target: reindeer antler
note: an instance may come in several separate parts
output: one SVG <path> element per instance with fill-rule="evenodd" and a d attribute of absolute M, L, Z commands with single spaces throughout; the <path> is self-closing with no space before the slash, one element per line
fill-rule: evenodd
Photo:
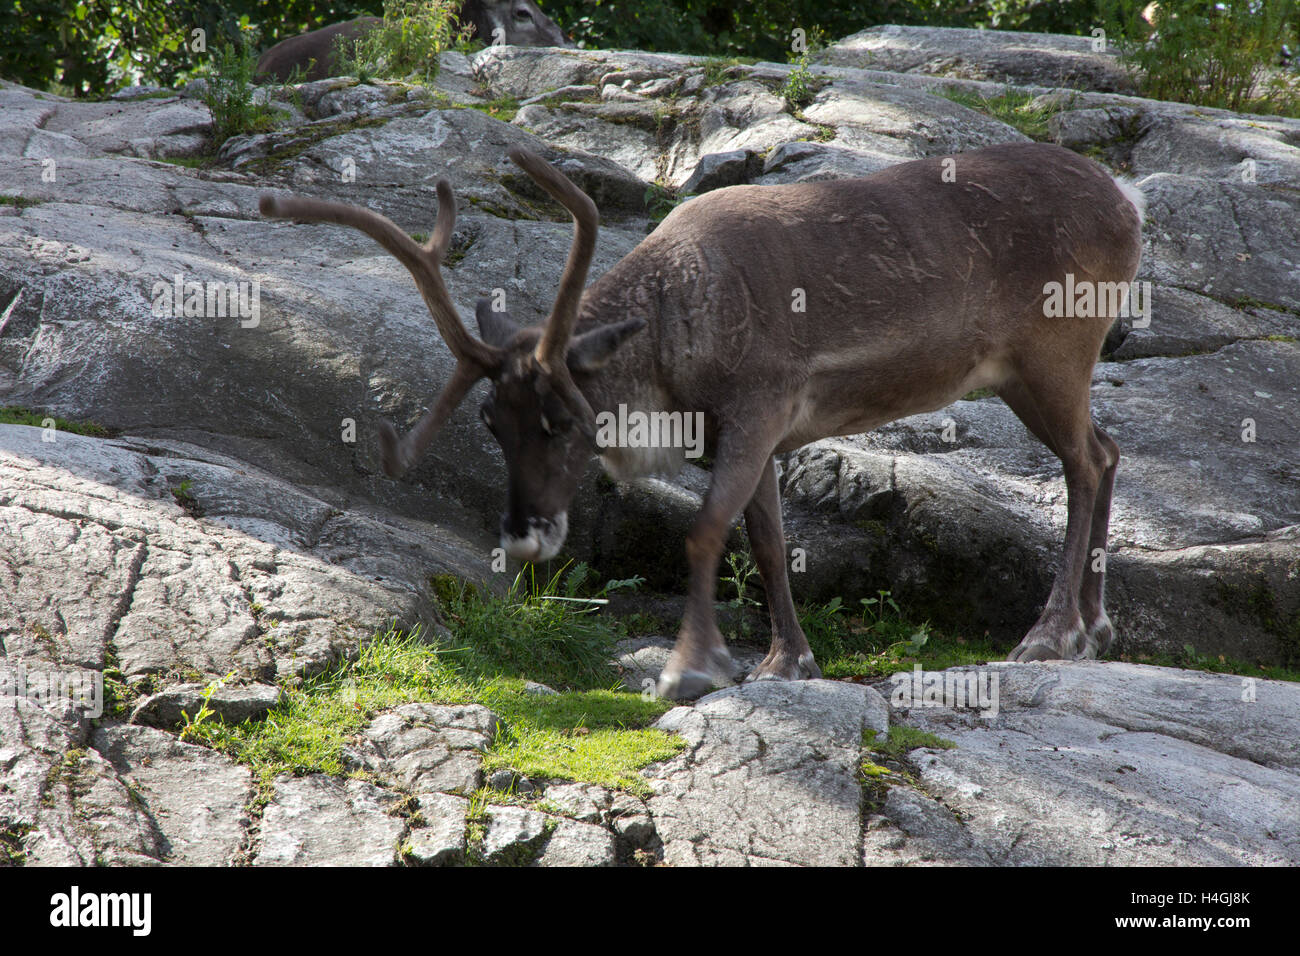
<path fill-rule="evenodd" d="M 549 163 L 530 151 L 516 147 L 508 151 L 509 158 L 573 215 L 575 227 L 574 237 L 552 309 L 534 353 L 535 359 L 549 375 L 556 391 L 578 420 L 583 433 L 594 442 L 595 418 L 590 406 L 570 376 L 565 356 L 578 316 L 578 310 L 591 260 L 594 253 L 598 228 L 598 212 L 591 198 Z"/>
<path fill-rule="evenodd" d="M 404 265 L 411 274 L 445 342 L 457 360 L 456 368 L 432 409 L 424 415 L 415 428 L 400 443 L 392 424 L 381 422 L 380 439 L 383 470 L 391 477 L 397 477 L 425 452 L 436 432 L 478 379 L 490 374 L 503 360 L 504 351 L 483 342 L 471 334 L 462 323 L 438 270 L 451 238 L 455 222 L 455 199 L 450 185 L 443 179 L 437 183 L 438 213 L 433 235 L 422 246 L 385 216 L 360 206 L 298 197 L 282 197 L 265 192 L 259 199 L 259 209 L 263 216 L 347 225 L 368 234 Z"/>

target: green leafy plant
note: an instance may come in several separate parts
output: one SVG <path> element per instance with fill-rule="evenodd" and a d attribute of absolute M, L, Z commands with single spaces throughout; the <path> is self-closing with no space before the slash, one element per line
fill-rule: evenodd
<path fill-rule="evenodd" d="M 811 103 L 816 93 L 814 77 L 808 68 L 808 54 L 806 53 L 800 57 L 795 66 L 790 72 L 781 88 L 780 93 L 791 110 L 800 110 Z"/>
<path fill-rule="evenodd" d="M 679 201 L 675 190 L 656 182 L 652 182 L 648 185 L 644 194 L 644 203 L 651 227 L 658 224 L 675 208 Z"/>
<path fill-rule="evenodd" d="M 268 131 L 273 128 L 280 112 L 266 103 L 255 102 L 253 81 L 257 56 L 244 45 L 223 44 L 214 49 L 202 98 L 212 117 L 214 145 L 218 147 L 232 136 Z"/>
<path fill-rule="evenodd" d="M 728 553 L 726 560 L 731 573 L 720 578 L 722 583 L 731 587 L 734 596 L 724 602 L 725 606 L 738 609 L 746 607 L 758 607 L 761 603 L 749 595 L 752 580 L 758 573 L 757 567 L 748 551 Z"/>
<path fill-rule="evenodd" d="M 201 704 L 199 710 L 192 716 L 186 711 L 182 711 L 183 725 L 179 735 L 181 740 L 207 741 L 208 737 L 207 730 L 204 725 L 216 712 L 209 706 L 212 696 L 236 675 L 233 670 L 222 677 L 209 683 L 201 694 Z"/>
<path fill-rule="evenodd" d="M 1162 3 L 1150 9 L 1140 0 L 1102 0 L 1100 7 L 1107 30 L 1144 96 L 1240 111 L 1300 115 L 1300 78 L 1277 69 L 1283 48 L 1294 51 L 1300 39 L 1300 0 L 1185 0 L 1179 3 Z"/>
<path fill-rule="evenodd" d="M 335 56 L 345 72 L 364 82 L 372 77 L 406 78 L 414 77 L 425 83 L 431 82 L 438 72 L 440 53 L 465 40 L 471 27 L 456 28 L 455 16 L 460 4 L 454 0 L 385 0 L 382 23 L 374 29 L 365 32 L 352 43 L 336 41 Z"/>
<path fill-rule="evenodd" d="M 936 660 L 950 660 L 953 665 L 979 659 L 982 648 L 953 647 L 950 639 L 940 648 L 931 644 L 935 634 L 928 621 L 916 622 L 908 617 L 889 591 L 879 590 L 875 596 L 860 599 L 858 613 L 852 613 L 838 596 L 823 604 L 806 606 L 800 613 L 800 622 L 825 675 L 831 677 L 862 675 L 883 676 L 906 667 L 923 655 Z M 999 656 L 990 647 L 983 657 Z"/>

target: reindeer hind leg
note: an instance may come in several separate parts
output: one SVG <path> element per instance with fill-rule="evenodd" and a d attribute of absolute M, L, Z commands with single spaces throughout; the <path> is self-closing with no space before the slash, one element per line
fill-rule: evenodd
<path fill-rule="evenodd" d="M 1109 514 L 1109 493 L 1103 494 L 1103 485 L 1114 478 L 1114 457 L 1091 421 L 1089 406 L 1090 370 L 1083 370 L 1077 381 L 1062 383 L 1059 376 L 1041 383 L 1023 377 L 1003 384 L 997 391 L 1027 427 L 1063 462 L 1068 497 L 1066 538 L 1063 558 L 1041 617 L 1007 659 L 1015 661 L 1071 659 L 1088 653 L 1090 627 L 1101 623 L 1095 619 L 1086 625 L 1081 610 L 1084 578 L 1100 505 Z"/>

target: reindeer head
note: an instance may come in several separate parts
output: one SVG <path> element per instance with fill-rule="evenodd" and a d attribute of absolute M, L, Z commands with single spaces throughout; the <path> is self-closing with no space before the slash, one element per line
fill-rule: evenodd
<path fill-rule="evenodd" d="M 502 448 L 508 475 L 507 508 L 501 519 L 501 545 L 512 558 L 543 561 L 557 554 L 567 534 L 567 510 L 595 446 L 595 416 L 577 383 L 598 370 L 626 338 L 645 327 L 644 319 L 631 319 L 573 336 L 581 298 L 596 239 L 598 216 L 593 201 L 551 165 L 527 150 L 511 149 L 509 158 L 572 213 L 575 224 L 574 238 L 549 318 L 541 327 L 519 327 L 506 312 L 494 312 L 487 298 L 477 301 L 476 316 L 481 337 L 476 338 L 463 326 L 438 270 L 455 226 L 455 198 L 446 180 L 437 182 L 438 213 L 433 235 L 422 246 L 384 216 L 362 207 L 311 199 L 263 194 L 258 201 L 263 216 L 348 225 L 370 235 L 409 270 L 457 364 L 435 405 L 406 437 L 400 440 L 392 424 L 384 420 L 379 427 L 382 467 L 390 477 L 399 477 L 422 455 L 445 420 L 480 378 L 491 381 L 490 395 L 480 408 L 480 418 Z"/>
<path fill-rule="evenodd" d="M 473 22 L 475 29 L 475 35 L 485 43 L 490 44 L 500 38 L 502 42 L 519 46 L 547 46 L 568 47 L 572 46 L 556 23 L 544 14 L 533 0 L 468 0 L 461 7 L 460 18 L 462 23 Z"/>

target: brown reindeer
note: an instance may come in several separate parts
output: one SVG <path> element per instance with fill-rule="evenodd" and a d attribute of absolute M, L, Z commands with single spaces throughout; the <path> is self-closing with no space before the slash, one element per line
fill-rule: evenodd
<path fill-rule="evenodd" d="M 255 67 L 258 79 L 273 79 L 287 83 L 296 71 L 303 80 L 317 80 L 337 75 L 343 68 L 337 60 L 337 45 L 341 40 L 348 55 L 354 55 L 355 40 L 383 22 L 381 18 L 370 16 L 332 25 L 280 41 L 262 54 Z M 457 15 L 456 28 L 472 24 L 474 36 L 489 44 L 496 42 L 521 46 L 572 46 L 558 26 L 540 10 L 533 0 L 464 0 Z"/>
<path fill-rule="evenodd" d="M 263 215 L 348 225 L 369 234 L 409 269 L 458 365 L 434 406 L 403 440 L 386 421 L 380 429 L 383 468 L 395 478 L 413 464 L 466 393 L 482 377 L 492 384 L 480 416 L 502 448 L 509 481 L 500 543 L 513 557 L 540 562 L 556 555 L 566 536 L 568 507 L 593 452 L 619 478 L 663 467 L 662 451 L 597 443 L 597 418 L 624 408 L 704 415 L 712 481 L 685 543 L 691 583 L 675 649 L 658 682 L 661 695 L 688 699 L 732 678 L 731 660 L 715 620 L 716 571 L 729 529 L 742 510 L 768 599 L 773 631 L 771 650 L 748 679 L 800 679 L 820 676 L 791 600 L 774 456 L 822 438 L 862 433 L 895 419 L 944 407 L 973 389 L 991 387 L 1063 462 L 1069 501 L 1064 556 L 1044 610 L 1009 658 L 1022 661 L 1099 656 L 1114 637 L 1103 603 L 1104 565 L 1088 559 L 1104 549 L 1119 448 L 1090 418 L 1090 380 L 1100 348 L 1139 265 L 1142 197 L 1090 160 L 1050 144 L 1014 144 L 896 165 L 866 178 L 780 186 L 738 186 L 707 193 L 678 207 L 626 257 L 583 292 L 598 229 L 592 200 L 540 157 L 515 149 L 509 157 L 574 215 L 575 236 L 550 316 L 541 327 L 521 327 L 479 300 L 477 338 L 464 327 L 438 272 L 456 217 L 451 188 L 439 182 L 437 227 L 421 246 L 387 218 L 357 206 L 264 194 L 259 205 Z M 1059 287 L 1096 289 L 1091 305 L 1066 318 L 1047 302 Z"/>

